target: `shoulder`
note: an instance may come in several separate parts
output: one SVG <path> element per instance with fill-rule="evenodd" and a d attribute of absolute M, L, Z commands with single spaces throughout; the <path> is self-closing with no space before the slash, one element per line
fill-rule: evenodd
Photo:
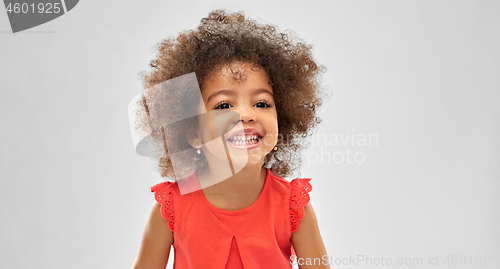
<path fill-rule="evenodd" d="M 274 187 L 275 188 L 279 188 L 288 190 L 290 187 L 290 182 L 287 180 L 279 176 L 274 174 L 269 168 L 268 171 L 269 175 L 268 179 L 271 180 L 272 184 Z"/>
<path fill-rule="evenodd" d="M 273 200 L 280 200 L 285 201 L 288 203 L 290 196 L 292 186 L 290 181 L 281 177 L 276 175 L 269 170 L 268 169 L 269 174 L 268 178 L 265 180 L 269 180 L 269 183 L 266 183 L 268 190 L 269 195 L 271 195 Z"/>
<path fill-rule="evenodd" d="M 312 189 L 312 185 L 310 183 L 311 178 L 297 178 L 292 180 L 290 184 L 290 190 L 289 207 L 290 217 L 292 232 L 298 231 L 301 221 L 304 217 L 304 215 L 307 215 L 306 211 L 310 211 L 310 198 L 309 193 Z"/>
<path fill-rule="evenodd" d="M 312 190 L 312 185 L 310 184 L 311 178 L 296 178 L 290 181 L 287 180 L 281 177 L 276 175 L 269 170 L 268 171 L 269 175 L 268 179 L 270 180 L 273 189 L 280 189 L 285 193 L 293 200 L 299 201 L 302 200 L 307 199 L 307 202 L 309 202 L 308 197 L 309 197 L 308 193 Z"/>
<path fill-rule="evenodd" d="M 151 187 L 150 186 L 151 192 L 154 192 L 154 196 L 157 203 L 156 208 L 159 208 L 159 212 L 161 212 L 161 216 L 168 221 L 168 226 L 172 232 L 174 229 L 174 222 L 175 218 L 174 213 L 174 196 L 178 191 L 177 182 L 166 181 L 157 184 Z"/>
<path fill-rule="evenodd" d="M 270 178 L 275 186 L 278 186 L 283 188 L 292 190 L 293 189 L 303 189 L 307 191 L 307 192 L 311 190 L 312 189 L 312 185 L 310 184 L 311 178 L 296 178 L 290 181 L 279 176 L 275 174 L 269 170 L 270 176 Z"/>
<path fill-rule="evenodd" d="M 309 193 L 312 189 L 312 185 L 310 184 L 311 178 L 296 178 L 290 181 L 280 177 L 269 171 L 273 185 L 273 189 L 278 189 L 279 193 L 283 193 L 283 198 L 287 201 L 287 205 L 289 213 L 291 229 L 293 233 L 299 230 L 300 223 L 307 211 L 311 211 L 310 198 Z"/>
<path fill-rule="evenodd" d="M 153 192 L 156 194 L 162 194 L 169 193 L 179 188 L 177 182 L 167 181 L 163 181 L 165 182 L 161 182 L 155 185 L 150 187 L 152 193 Z"/>

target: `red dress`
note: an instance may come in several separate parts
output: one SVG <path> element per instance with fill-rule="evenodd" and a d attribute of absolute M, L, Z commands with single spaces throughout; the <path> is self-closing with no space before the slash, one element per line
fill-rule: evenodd
<path fill-rule="evenodd" d="M 156 201 L 161 204 L 161 214 L 168 222 L 168 226 L 174 235 L 174 269 L 215 269 L 228 268 L 232 269 L 249 268 L 270 268 L 277 269 L 284 268 L 288 269 L 292 268 L 290 257 L 294 252 L 291 240 L 292 233 L 298 230 L 300 221 L 304 214 L 303 208 L 309 201 L 309 193 L 312 189 L 309 178 L 297 178 L 290 182 L 273 174 L 268 168 L 265 182 L 259 198 L 249 207 L 234 211 L 221 210 L 212 205 L 206 198 L 201 189 L 181 196 L 177 182 L 162 182 L 150 188 L 155 194 Z M 196 173 L 187 175 L 186 180 L 197 183 Z"/>

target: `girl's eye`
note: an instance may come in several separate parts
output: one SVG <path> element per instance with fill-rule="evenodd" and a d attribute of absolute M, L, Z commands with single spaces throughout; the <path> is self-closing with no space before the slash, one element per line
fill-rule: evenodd
<path fill-rule="evenodd" d="M 223 101 L 219 103 L 218 103 L 215 108 L 216 109 L 228 109 L 232 107 L 227 101 Z"/>
<path fill-rule="evenodd" d="M 262 101 L 258 101 L 256 105 L 255 103 L 255 107 L 260 108 L 265 108 L 270 107 L 270 104 L 267 102 L 263 100 Z"/>
<path fill-rule="evenodd" d="M 232 104 L 231 106 L 230 103 L 226 101 L 222 101 L 216 105 L 214 109 L 228 109 L 232 108 Z M 265 108 L 270 107 L 270 104 L 267 102 L 263 100 L 262 101 L 258 101 L 254 106 L 254 107 L 261 108 Z"/>

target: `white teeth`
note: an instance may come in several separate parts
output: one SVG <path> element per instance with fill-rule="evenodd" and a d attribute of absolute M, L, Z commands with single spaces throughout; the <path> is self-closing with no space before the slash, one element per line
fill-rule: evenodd
<path fill-rule="evenodd" d="M 248 136 L 242 135 L 238 135 L 230 138 L 231 143 L 236 144 L 234 145 L 252 144 L 257 143 L 258 141 L 259 136 L 257 135 L 246 135 Z"/>
<path fill-rule="evenodd" d="M 251 140 L 245 140 L 233 141 L 232 143 L 236 145 L 251 144 L 257 143 L 258 141 L 257 139 L 253 139 Z"/>
<path fill-rule="evenodd" d="M 246 136 L 242 135 L 237 135 L 239 136 L 235 136 L 231 137 L 231 140 L 236 141 L 245 141 L 254 140 L 258 138 L 258 135 L 250 135 Z"/>

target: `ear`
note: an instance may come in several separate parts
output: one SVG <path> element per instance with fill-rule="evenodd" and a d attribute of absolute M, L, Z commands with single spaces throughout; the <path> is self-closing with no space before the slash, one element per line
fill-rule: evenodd
<path fill-rule="evenodd" d="M 196 132 L 192 131 L 187 133 L 186 140 L 193 148 L 200 148 L 202 144 L 202 142 L 199 136 Z"/>

